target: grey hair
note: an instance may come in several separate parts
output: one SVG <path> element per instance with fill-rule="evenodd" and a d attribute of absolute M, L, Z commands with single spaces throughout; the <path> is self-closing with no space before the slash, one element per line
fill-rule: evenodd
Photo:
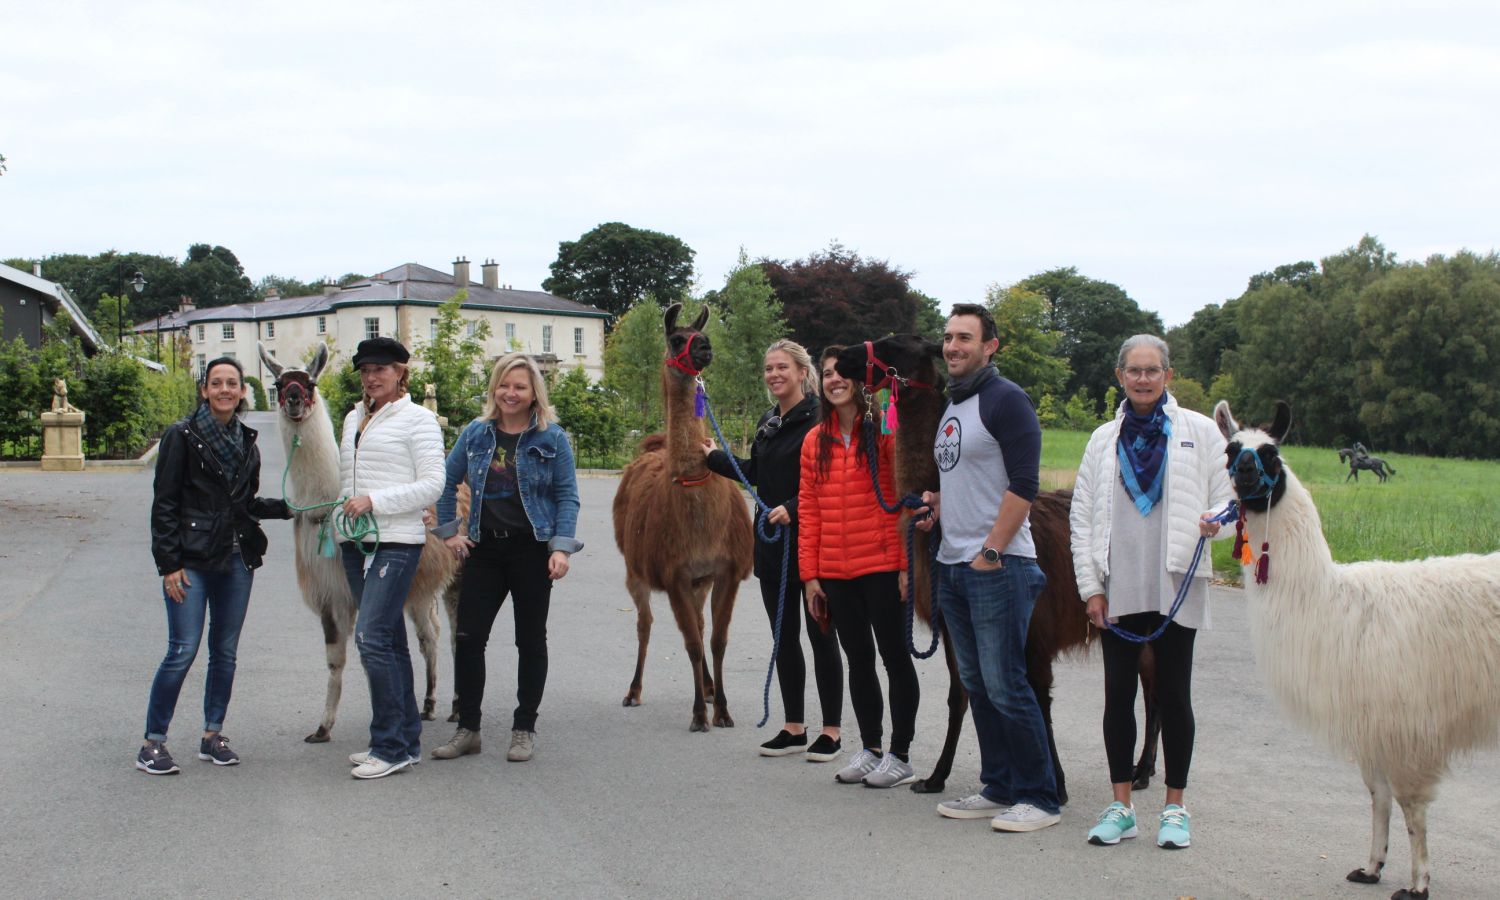
<path fill-rule="evenodd" d="M 1131 336 L 1124 341 L 1119 352 L 1116 369 L 1123 369 L 1126 364 L 1126 357 L 1130 351 L 1138 347 L 1145 346 L 1157 350 L 1160 355 L 1163 368 L 1171 368 L 1169 348 L 1166 342 L 1158 336 L 1143 333 Z"/>
<path fill-rule="evenodd" d="M 783 339 L 773 342 L 767 349 L 765 355 L 778 351 L 787 354 L 794 364 L 802 368 L 804 373 L 801 383 L 801 388 L 804 397 L 819 397 L 817 372 L 809 353 L 802 345 L 788 339 Z"/>

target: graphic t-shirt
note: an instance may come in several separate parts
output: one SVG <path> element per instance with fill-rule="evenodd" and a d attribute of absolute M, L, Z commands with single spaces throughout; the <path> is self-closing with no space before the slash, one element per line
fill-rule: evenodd
<path fill-rule="evenodd" d="M 482 528 L 511 532 L 529 530 L 531 526 L 525 512 L 519 492 L 516 462 L 516 450 L 520 435 L 508 433 L 496 427 L 496 447 L 485 482 L 481 523 Z"/>

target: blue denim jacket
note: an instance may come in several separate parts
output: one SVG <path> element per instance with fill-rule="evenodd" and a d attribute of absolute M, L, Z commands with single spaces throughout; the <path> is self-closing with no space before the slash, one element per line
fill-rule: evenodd
<path fill-rule="evenodd" d="M 575 553 L 584 546 L 575 536 L 580 505 L 572 450 L 566 433 L 554 422 L 544 431 L 537 430 L 534 414 L 531 424 L 518 438 L 516 456 L 518 486 L 523 508 L 538 541 L 547 541 L 549 550 Z M 437 505 L 437 519 L 441 524 L 432 532 L 443 540 L 458 533 L 459 522 L 456 512 L 456 488 L 461 481 L 468 482 L 472 498 L 467 530 L 470 540 L 479 541 L 485 483 L 497 445 L 493 419 L 476 419 L 463 430 L 445 462 L 446 477 L 445 486 Z"/>

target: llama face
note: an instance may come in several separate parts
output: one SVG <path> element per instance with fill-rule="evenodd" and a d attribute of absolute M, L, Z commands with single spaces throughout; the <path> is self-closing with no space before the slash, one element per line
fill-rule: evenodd
<path fill-rule="evenodd" d="M 1290 428 L 1290 408 L 1283 402 L 1278 402 L 1276 421 L 1266 429 L 1243 428 L 1234 419 L 1227 401 L 1222 401 L 1215 407 L 1215 419 L 1228 442 L 1226 450 L 1226 468 L 1242 506 L 1250 510 L 1263 511 L 1279 502 L 1286 490 L 1285 465 L 1279 454 L 1278 444 Z"/>
<path fill-rule="evenodd" d="M 666 336 L 668 368 L 675 370 L 687 376 L 695 376 L 711 364 L 713 356 L 710 339 L 701 332 L 707 323 L 709 308 L 705 304 L 691 326 L 678 327 L 677 320 L 682 308 L 681 303 L 674 303 L 667 308 L 664 315 L 664 327 Z"/>
<path fill-rule="evenodd" d="M 938 383 L 936 361 L 941 358 L 941 344 L 914 335 L 903 334 L 884 337 L 872 344 L 873 353 L 878 361 L 873 373 L 877 382 L 885 377 L 888 372 L 887 365 L 902 377 L 930 384 Z M 848 380 L 865 383 L 867 371 L 868 354 L 863 342 L 846 347 L 839 352 L 835 365 L 839 375 Z"/>

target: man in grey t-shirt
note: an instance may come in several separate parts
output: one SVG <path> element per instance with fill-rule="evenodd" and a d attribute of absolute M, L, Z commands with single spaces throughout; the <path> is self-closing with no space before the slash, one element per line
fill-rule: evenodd
<path fill-rule="evenodd" d="M 934 448 L 940 474 L 940 493 L 923 495 L 943 526 L 937 561 L 939 582 L 936 606 L 945 622 L 964 687 L 968 693 L 980 747 L 982 792 L 941 803 L 938 812 L 949 818 L 991 818 L 995 830 L 1018 832 L 1037 830 L 1058 823 L 1060 809 L 1044 720 L 1026 676 L 1025 644 L 1035 600 L 1047 581 L 1036 562 L 1027 513 L 1038 491 L 1041 430 L 1031 401 L 1017 385 L 1000 376 L 990 361 L 999 345 L 992 316 L 982 305 L 956 304 L 945 328 L 943 345 L 950 378 L 949 403 L 940 420 Z"/>

